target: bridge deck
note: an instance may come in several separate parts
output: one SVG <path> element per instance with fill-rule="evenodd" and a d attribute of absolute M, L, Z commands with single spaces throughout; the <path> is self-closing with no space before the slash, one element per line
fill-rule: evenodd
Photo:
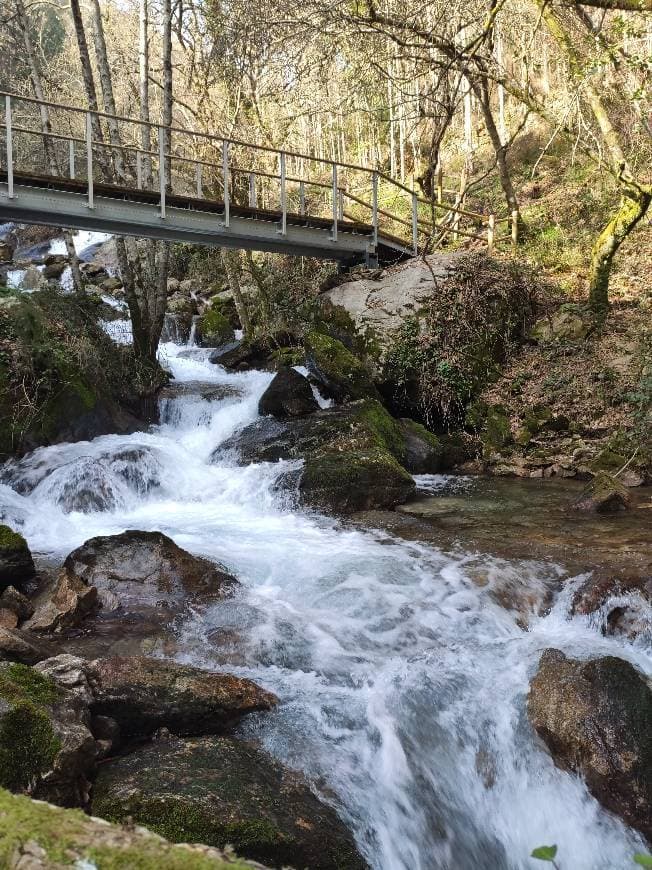
<path fill-rule="evenodd" d="M 227 227 L 224 203 L 216 200 L 167 193 L 165 200 L 165 218 L 161 214 L 159 193 L 99 182 L 93 184 L 93 208 L 88 205 L 88 186 L 86 181 L 50 176 L 13 173 L 14 198 L 9 199 L 4 191 L 0 192 L 0 220 L 36 224 L 55 224 L 74 229 L 92 229 L 110 233 L 159 239 L 316 257 L 338 261 L 345 265 L 367 262 L 385 264 L 405 258 L 411 254 L 404 241 L 385 233 L 378 233 L 378 245 L 373 245 L 373 225 L 346 219 L 337 220 L 337 238 L 333 238 L 334 222 L 327 218 L 285 212 L 286 232 L 282 233 L 282 212 L 230 203 Z M 7 171 L 0 171 L 0 182 L 7 183 Z"/>

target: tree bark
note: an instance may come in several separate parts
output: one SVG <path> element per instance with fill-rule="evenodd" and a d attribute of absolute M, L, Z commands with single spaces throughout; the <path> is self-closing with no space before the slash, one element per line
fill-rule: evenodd
<path fill-rule="evenodd" d="M 239 250 L 221 249 L 221 257 L 229 285 L 232 292 L 236 309 L 245 338 L 250 337 L 252 333 L 252 326 L 247 305 L 242 292 L 241 282 L 242 280 L 242 271 Z"/>
<path fill-rule="evenodd" d="M 148 152 L 151 152 L 151 129 L 149 125 L 150 118 L 149 101 L 149 44 L 148 29 L 149 19 L 148 0 L 139 0 L 139 95 L 140 99 L 139 116 L 142 123 L 140 130 L 140 144 L 143 152 L 142 163 L 143 186 L 147 190 L 151 185 L 151 159 Z"/>

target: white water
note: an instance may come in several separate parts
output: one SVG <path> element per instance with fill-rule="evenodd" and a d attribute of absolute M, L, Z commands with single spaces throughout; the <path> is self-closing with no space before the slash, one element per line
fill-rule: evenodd
<path fill-rule="evenodd" d="M 178 358 L 178 348 L 168 345 L 162 351 L 176 379 L 236 387 L 242 394 L 210 403 L 196 396 L 165 400 L 162 425 L 149 432 L 41 449 L 7 470 L 14 488 L 0 485 L 0 510 L 21 527 L 34 551 L 60 559 L 89 537 L 133 528 L 162 530 L 190 551 L 222 561 L 239 577 L 243 590 L 235 597 L 187 620 L 181 632 L 182 659 L 210 667 L 224 660 L 219 637 L 233 649 L 233 671 L 251 677 L 280 696 L 280 709 L 243 726 L 286 763 L 304 770 L 350 824 L 367 859 L 378 870 L 525 868 L 543 866 L 528 857 L 534 846 L 556 842 L 563 870 L 609 870 L 632 867 L 631 857 L 643 844 L 618 821 L 600 810 L 579 779 L 559 771 L 533 737 L 525 713 L 525 697 L 542 649 L 553 645 L 579 657 L 615 652 L 652 673 L 649 652 L 601 635 L 585 620 L 567 618 L 570 586 L 547 617 L 533 619 L 528 633 L 487 594 L 495 580 L 509 576 L 534 588 L 562 569 L 532 562 L 509 562 L 480 554 L 450 553 L 377 534 L 347 529 L 327 518 L 291 510 L 272 489 L 283 464 L 245 467 L 209 463 L 210 454 L 224 439 L 256 417 L 257 402 L 272 375 L 258 372 L 231 374 L 208 363 L 200 350 L 192 359 Z M 69 508 L 87 507 L 89 491 L 103 498 L 86 513 Z M 489 583 L 480 589 L 472 580 L 481 571 Z M 434 490 L 446 480 L 421 480 Z"/>

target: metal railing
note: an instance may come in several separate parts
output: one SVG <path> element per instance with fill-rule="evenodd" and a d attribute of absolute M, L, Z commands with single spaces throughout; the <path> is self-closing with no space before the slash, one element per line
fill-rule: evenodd
<path fill-rule="evenodd" d="M 331 221 L 331 241 L 337 242 L 339 232 L 361 223 L 369 229 L 374 246 L 383 235 L 400 241 L 415 254 L 433 249 L 449 239 L 468 238 L 481 241 L 491 249 L 498 241 L 517 241 L 517 215 L 499 216 L 466 210 L 459 202 L 445 203 L 445 195 L 454 192 L 444 186 L 441 167 L 436 174 L 436 196 L 429 200 L 379 170 L 192 130 L 180 128 L 0 91 L 0 99 L 4 104 L 4 149 L 7 196 L 15 197 L 15 175 L 55 177 L 85 182 L 86 206 L 93 210 L 96 184 L 111 184 L 118 188 L 157 194 L 160 219 L 165 220 L 170 196 L 184 196 L 190 201 L 219 203 L 224 227 L 228 229 L 232 207 L 245 206 L 262 216 L 275 217 L 281 237 L 287 233 L 288 218 L 325 218 Z M 500 236 L 497 229 L 507 223 L 508 233 Z M 144 129 L 151 144 L 142 146 Z M 34 126 L 38 109 L 38 126 Z"/>

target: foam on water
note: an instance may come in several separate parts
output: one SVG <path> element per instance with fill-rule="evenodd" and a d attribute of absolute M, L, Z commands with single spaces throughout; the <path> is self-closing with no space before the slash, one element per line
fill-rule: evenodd
<path fill-rule="evenodd" d="M 210 456 L 220 443 L 257 417 L 257 402 L 273 376 L 263 372 L 229 373 L 207 362 L 205 351 L 180 355 L 180 347 L 165 345 L 160 354 L 178 382 L 226 387 L 222 400 L 180 393 L 166 399 L 164 422 L 147 432 L 42 448 L 4 468 L 0 490 L 0 514 L 22 528 L 35 552 L 59 558 L 90 537 L 131 528 L 162 530 L 191 551 L 221 561 L 239 577 L 243 588 L 234 598 L 188 618 L 180 632 L 180 658 L 209 667 L 225 666 L 225 647 L 234 646 L 232 669 L 275 691 L 283 701 L 276 713 L 246 723 L 243 728 L 289 765 L 303 769 L 350 824 L 367 859 L 378 870 L 410 870 L 533 867 L 529 852 L 541 843 L 558 843 L 561 866 L 575 870 L 610 870 L 631 867 L 631 855 L 643 847 L 637 836 L 597 806 L 580 779 L 558 770 L 532 734 L 525 712 L 525 698 L 542 649 L 554 646 L 581 657 L 611 653 L 627 658 L 648 674 L 652 673 L 651 650 L 604 636 L 585 618 L 569 618 L 570 581 L 548 616 L 532 619 L 528 633 L 489 595 L 493 580 L 507 578 L 532 588 L 564 573 L 558 566 L 534 562 L 512 562 L 476 553 L 451 553 L 377 533 L 348 529 L 329 518 L 290 509 L 273 487 L 287 463 L 236 466 L 224 460 L 212 465 Z M 440 477 L 417 479 L 421 487 L 437 491 L 451 483 Z M 485 587 L 474 582 L 480 569 L 489 580 Z"/>

